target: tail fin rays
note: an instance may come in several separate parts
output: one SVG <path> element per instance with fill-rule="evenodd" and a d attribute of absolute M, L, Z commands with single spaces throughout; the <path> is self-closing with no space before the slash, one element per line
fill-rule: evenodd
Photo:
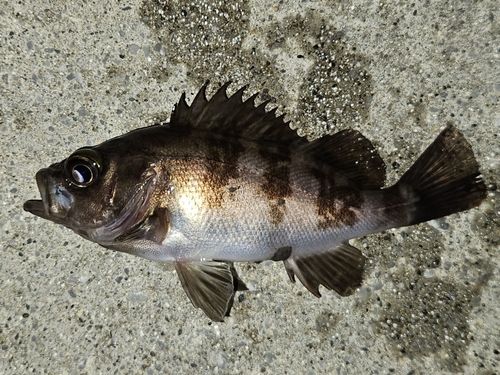
<path fill-rule="evenodd" d="M 478 165 L 471 147 L 461 132 L 449 124 L 436 139 L 424 152 L 414 164 L 402 177 L 395 186 L 399 189 L 402 195 L 408 199 L 416 199 L 410 221 L 405 225 L 411 225 L 434 219 L 473 208 L 479 205 L 486 198 L 486 186 L 480 174 Z"/>

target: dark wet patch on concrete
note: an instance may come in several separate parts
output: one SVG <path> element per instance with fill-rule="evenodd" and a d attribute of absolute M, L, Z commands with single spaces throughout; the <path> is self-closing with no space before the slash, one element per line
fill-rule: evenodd
<path fill-rule="evenodd" d="M 382 313 L 376 329 L 379 333 L 385 336 L 395 351 L 404 356 L 414 357 L 435 355 L 436 362 L 440 364 L 443 369 L 459 372 L 466 363 L 466 350 L 472 338 L 468 321 L 471 311 L 479 301 L 480 287 L 469 287 L 451 283 L 437 277 L 429 279 L 415 277 L 415 281 L 409 285 L 411 290 L 405 290 L 404 295 L 394 298 L 388 296 L 382 297 Z M 407 275 L 402 272 L 395 278 L 407 279 Z"/>
<path fill-rule="evenodd" d="M 184 2 L 145 1 L 141 9 L 141 15 L 151 30 L 158 36 L 159 42 L 156 48 L 164 57 L 165 64 L 161 63 L 150 72 L 159 81 L 164 81 L 172 74 L 171 67 L 175 65 L 185 65 L 188 77 L 198 86 L 202 84 L 208 79 L 215 83 L 235 82 L 235 86 L 239 86 L 249 83 L 262 87 L 267 82 L 271 82 L 275 92 L 283 92 L 277 79 L 280 74 L 271 56 L 265 56 L 258 52 L 256 48 L 242 49 L 242 43 L 249 34 L 251 11 L 248 2 L 238 1 L 224 3 L 209 1 L 199 4 Z M 274 95 L 267 93 L 263 100 L 274 99 Z"/>
<path fill-rule="evenodd" d="M 349 127 L 362 120 L 367 119 L 372 96 L 372 87 L 370 75 L 367 70 L 369 62 L 366 58 L 355 52 L 357 48 L 347 42 L 344 33 L 331 26 L 325 15 L 313 10 L 307 10 L 305 13 L 288 17 L 271 27 L 268 33 L 268 45 L 271 49 L 282 48 L 288 42 L 292 40 L 300 45 L 304 54 L 296 57 L 312 59 L 313 65 L 301 86 L 298 101 L 298 117 L 303 121 L 308 121 L 316 126 L 317 130 L 328 131 Z"/>
<path fill-rule="evenodd" d="M 365 287 L 369 297 L 363 300 L 379 315 L 375 331 L 386 337 L 395 354 L 413 359 L 431 357 L 444 369 L 454 372 L 462 372 L 462 366 L 466 364 L 468 345 L 474 340 L 469 323 L 473 309 L 480 303 L 482 290 L 493 273 L 493 266 L 487 259 L 472 253 L 460 263 L 450 263 L 443 251 L 445 243 L 449 243 L 444 233 L 424 224 L 402 230 L 402 241 L 397 241 L 393 233 L 383 232 L 361 240 L 365 245 L 365 255 L 372 261 L 368 263 L 366 273 L 375 272 L 375 277 L 380 281 Z M 404 257 L 404 265 L 397 263 Z M 453 251 L 453 245 L 448 245 L 449 251 Z M 465 246 L 463 242 L 455 246 Z M 388 282 L 392 286 L 383 286 Z"/>
<path fill-rule="evenodd" d="M 325 15 L 315 10 L 307 9 L 301 14 L 293 14 L 277 22 L 262 22 L 263 31 L 257 35 L 265 35 L 268 48 L 262 49 L 259 40 L 252 40 L 253 31 L 250 24 L 251 11 L 247 2 L 237 1 L 224 4 L 210 1 L 197 5 L 187 2 L 165 2 L 156 0 L 144 2 L 141 11 L 142 18 L 159 39 L 159 44 L 153 48 L 165 58 L 159 64 L 151 68 L 150 75 L 162 83 L 172 74 L 172 66 L 181 65 L 186 67 L 188 76 L 197 87 L 209 79 L 215 84 L 233 80 L 235 88 L 247 83 L 251 85 L 249 92 L 255 87 L 262 91 L 260 98 L 282 105 L 293 102 L 298 99 L 296 112 L 288 113 L 293 123 L 307 128 L 306 134 L 316 137 L 326 131 L 349 127 L 367 117 L 372 95 L 371 79 L 367 71 L 369 62 L 365 57 L 356 52 L 356 47 L 350 44 L 344 34 L 330 25 Z M 309 66 L 305 79 L 300 85 L 298 98 L 291 98 L 289 89 L 284 86 L 285 79 L 289 74 L 281 68 L 277 57 L 281 52 L 289 49 L 287 42 L 299 46 L 299 55 L 287 57 L 302 62 L 306 60 Z"/>

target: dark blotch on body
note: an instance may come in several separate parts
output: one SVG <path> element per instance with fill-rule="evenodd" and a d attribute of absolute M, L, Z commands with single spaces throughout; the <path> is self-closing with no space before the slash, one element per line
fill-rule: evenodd
<path fill-rule="evenodd" d="M 360 208 L 363 202 L 362 196 L 359 190 L 352 186 L 348 186 L 342 185 L 338 186 L 334 180 L 322 171 L 313 168 L 312 172 L 319 184 L 319 189 L 316 202 L 317 206 L 317 212 L 320 217 L 318 221 L 318 228 L 323 230 L 336 227 L 339 227 L 343 225 L 352 226 L 356 223 L 357 218 L 356 213 L 350 208 Z"/>
<path fill-rule="evenodd" d="M 283 222 L 286 211 L 286 203 L 285 198 L 291 195 L 292 191 L 290 183 L 290 151 L 288 146 L 259 147 L 259 153 L 268 164 L 263 176 L 263 181 L 261 188 L 268 200 L 270 215 L 272 223 L 276 226 Z"/>
<path fill-rule="evenodd" d="M 219 138 L 214 138 L 210 141 L 207 153 L 206 165 L 205 163 L 206 173 L 202 178 L 205 191 L 204 195 L 209 208 L 215 208 L 222 207 L 224 199 L 224 194 L 227 190 L 226 188 L 229 183 L 230 179 L 235 179 L 239 177 L 238 159 L 245 150 L 242 144 L 237 141 Z M 228 190 L 232 192 L 236 191 L 236 188 L 232 187 Z"/>

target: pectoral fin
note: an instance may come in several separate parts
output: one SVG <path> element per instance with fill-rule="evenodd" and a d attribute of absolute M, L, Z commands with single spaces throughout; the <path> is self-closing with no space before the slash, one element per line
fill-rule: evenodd
<path fill-rule="evenodd" d="M 235 292 L 240 291 L 247 290 L 247 288 L 237 274 L 233 264 L 228 262 L 208 261 L 206 262 L 175 262 L 175 268 L 185 291 L 194 306 L 202 309 L 207 316 L 214 321 L 223 321 L 224 317 L 228 316 L 233 303 Z"/>
<path fill-rule="evenodd" d="M 168 210 L 164 208 L 156 208 L 150 216 L 144 219 L 144 221 L 137 226 L 132 228 L 115 239 L 115 242 L 124 242 L 136 240 L 148 240 L 160 245 L 165 238 L 168 232 L 170 223 L 170 215 Z"/>
<path fill-rule="evenodd" d="M 284 261 L 285 267 L 291 281 L 295 283 L 295 275 L 307 289 L 317 297 L 321 297 L 319 290 L 319 285 L 323 285 L 328 289 L 332 289 L 342 296 L 347 296 L 353 293 L 356 288 L 361 284 L 363 268 L 364 268 L 365 258 L 359 250 L 349 244 L 345 243 L 326 252 L 304 256 L 293 256 Z"/>

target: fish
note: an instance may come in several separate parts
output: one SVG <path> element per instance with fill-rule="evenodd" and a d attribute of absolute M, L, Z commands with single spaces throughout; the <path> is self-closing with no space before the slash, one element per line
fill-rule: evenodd
<path fill-rule="evenodd" d="M 347 129 L 309 141 L 290 128 L 284 114 L 276 115 L 277 108 L 266 111 L 267 102 L 256 105 L 257 93 L 244 100 L 245 85 L 229 97 L 227 93 L 229 82 L 220 87 L 211 98 L 207 98 L 207 82 L 188 106 L 184 92 L 174 107 L 169 121 L 137 129 L 94 146 L 79 148 L 65 159 L 36 172 L 36 180 L 41 199 L 24 202 L 25 211 L 69 228 L 79 235 L 108 249 L 134 255 L 154 261 L 173 263 L 181 284 L 192 304 L 214 321 L 223 321 L 230 313 L 236 292 L 249 290 L 235 269 L 234 262 L 260 262 L 269 260 L 282 262 L 291 282 L 297 279 L 316 297 L 320 297 L 320 286 L 344 296 L 352 295 L 361 284 L 366 257 L 349 240 L 388 229 L 413 225 L 477 207 L 486 198 L 486 187 L 470 144 L 453 124 L 448 124 L 395 185 L 385 187 L 386 167 L 372 143 L 357 130 Z"/>

